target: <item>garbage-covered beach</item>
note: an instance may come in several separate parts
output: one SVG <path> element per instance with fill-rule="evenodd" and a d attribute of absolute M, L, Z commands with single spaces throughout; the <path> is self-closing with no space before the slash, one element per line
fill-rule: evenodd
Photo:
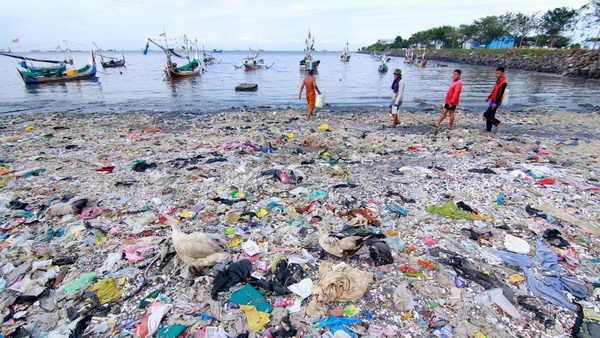
<path fill-rule="evenodd" d="M 431 128 L 440 111 L 401 112 L 399 127 L 387 128 L 392 119 L 385 110 L 359 109 L 337 112 L 318 110 L 315 118 L 307 122 L 305 110 L 233 110 L 210 115 L 147 112 L 82 114 L 68 113 L 10 115 L 0 121 L 1 299 L 3 337 L 563 337 L 598 337 L 600 330 L 600 261 L 599 254 L 600 124 L 597 112 L 572 113 L 541 108 L 498 113 L 503 125 L 487 134 L 480 112 L 457 112 L 454 130 Z"/>

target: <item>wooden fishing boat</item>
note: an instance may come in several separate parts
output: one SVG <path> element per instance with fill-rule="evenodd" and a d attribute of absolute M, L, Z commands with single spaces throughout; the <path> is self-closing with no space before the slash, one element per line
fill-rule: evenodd
<path fill-rule="evenodd" d="M 300 70 L 311 71 L 316 72 L 320 63 L 320 60 L 314 60 L 313 56 L 314 46 L 314 36 L 312 36 L 309 29 L 307 40 L 305 39 L 306 46 L 305 50 L 305 55 L 301 61 L 299 62 L 299 66 Z"/>
<path fill-rule="evenodd" d="M 150 42 L 162 49 L 165 53 L 166 57 L 166 63 L 165 72 L 168 78 L 177 78 L 195 76 L 200 74 L 204 69 L 198 57 L 198 52 L 197 41 L 193 44 L 196 45 L 194 59 L 190 58 L 190 52 L 193 48 L 190 43 L 186 35 L 182 37 L 174 39 L 178 42 L 181 42 L 184 47 L 184 51 L 185 55 L 181 55 L 175 52 L 174 48 L 169 48 L 167 43 L 166 32 L 160 35 L 165 37 L 165 47 L 149 38 L 144 53 L 146 55 L 149 48 L 149 42 Z M 173 56 L 186 59 L 187 63 L 184 65 L 180 66 L 172 60 Z"/>
<path fill-rule="evenodd" d="M 345 62 L 349 62 L 351 57 L 351 56 L 349 53 L 349 45 L 347 41 L 347 45 L 344 48 L 340 57 L 340 61 Z"/>
<path fill-rule="evenodd" d="M 252 53 L 252 49 L 249 49 L 249 53 L 248 54 L 244 59 L 244 61 L 243 65 L 246 71 L 247 70 L 253 70 L 265 67 L 265 65 L 264 61 L 260 56 L 260 49 L 253 57 Z"/>
<path fill-rule="evenodd" d="M 165 71 L 169 78 L 174 78 L 194 76 L 199 74 L 203 69 L 200 64 L 200 62 L 197 57 L 191 60 L 186 64 L 182 66 L 177 66 L 177 63 L 171 62 L 171 54 L 169 51 L 167 54 L 167 65 Z"/>
<path fill-rule="evenodd" d="M 203 63 L 206 65 L 218 63 L 222 62 L 215 57 L 213 55 L 214 50 L 209 52 L 206 52 L 203 45 L 203 51 L 202 49 L 203 55 Z"/>
<path fill-rule="evenodd" d="M 388 67 L 385 61 L 382 61 L 378 68 L 378 71 L 381 73 L 386 73 L 388 71 Z"/>
<path fill-rule="evenodd" d="M 34 72 L 18 69 L 20 75 L 23 81 L 27 84 L 32 84 L 54 82 L 59 82 L 91 78 L 95 76 L 97 71 L 94 53 L 91 50 L 91 58 L 90 63 L 79 69 L 67 69 L 63 71 L 41 72 Z"/>
<path fill-rule="evenodd" d="M 264 59 L 261 58 L 260 55 L 261 50 L 258 50 L 255 56 L 253 51 L 250 47 L 248 54 L 244 59 L 244 63 L 240 66 L 234 65 L 236 69 L 243 68 L 247 71 L 249 71 L 263 68 L 270 69 L 274 64 L 274 62 L 269 66 L 265 64 Z"/>
<path fill-rule="evenodd" d="M 101 60 L 100 62 L 103 68 L 109 68 L 124 67 L 125 65 L 125 58 L 123 53 L 121 59 L 101 55 Z M 108 61 L 105 61 L 104 58 L 108 58 Z"/>
<path fill-rule="evenodd" d="M 52 74 L 59 74 L 67 70 L 67 65 L 72 65 L 73 61 L 70 55 L 67 60 L 53 60 L 33 58 L 28 57 L 24 56 L 7 53 L 0 53 L 1 55 L 22 60 L 19 65 L 22 69 L 27 71 L 31 73 L 39 73 L 39 75 L 49 76 Z M 34 65 L 33 62 L 39 63 L 43 63 L 56 64 L 52 66 L 46 66 Z"/>
<path fill-rule="evenodd" d="M 125 58 L 123 53 L 121 60 L 117 57 L 108 56 L 103 54 L 100 54 L 104 52 L 93 42 L 92 42 L 96 47 L 97 48 L 96 55 L 100 57 L 100 63 L 103 68 L 109 68 L 124 67 L 125 65 Z M 106 61 L 104 60 L 107 59 Z"/>

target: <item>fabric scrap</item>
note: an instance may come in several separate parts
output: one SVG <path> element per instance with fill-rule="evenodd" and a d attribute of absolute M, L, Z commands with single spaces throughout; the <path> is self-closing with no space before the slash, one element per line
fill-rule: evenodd
<path fill-rule="evenodd" d="M 367 289 L 369 284 L 373 281 L 373 274 L 346 265 L 334 270 L 335 263 L 329 262 L 324 262 L 320 265 L 319 272 L 321 277 L 317 283 L 312 287 L 312 299 L 307 308 L 306 312 L 309 316 L 318 315 L 325 315 L 327 312 L 326 304 L 335 301 L 343 302 L 356 300 L 362 298 Z"/>

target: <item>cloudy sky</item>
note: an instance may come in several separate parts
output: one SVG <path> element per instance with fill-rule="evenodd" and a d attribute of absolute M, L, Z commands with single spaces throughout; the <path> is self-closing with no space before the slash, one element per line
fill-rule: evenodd
<path fill-rule="evenodd" d="M 285 51 L 302 50 L 309 29 L 315 37 L 316 50 L 341 50 L 348 40 L 351 51 L 373 43 L 380 39 L 407 38 L 418 31 L 444 25 L 456 26 L 471 23 L 476 19 L 490 15 L 499 15 L 509 11 L 530 14 L 564 6 L 579 8 L 588 0 L 431 0 L 427 1 L 405 0 L 306 0 L 302 1 L 282 0 L 103 0 L 99 1 L 61 0 L 0 0 L 0 48 L 25 51 L 32 49 L 51 49 L 67 40 L 71 49 L 85 49 L 93 47 L 92 41 L 103 49 L 138 50 L 144 47 L 147 38 L 157 38 L 164 28 L 169 38 L 185 34 L 189 37 L 195 38 L 208 49 L 243 50 L 248 48 Z M 12 43 L 17 38 L 19 43 Z"/>

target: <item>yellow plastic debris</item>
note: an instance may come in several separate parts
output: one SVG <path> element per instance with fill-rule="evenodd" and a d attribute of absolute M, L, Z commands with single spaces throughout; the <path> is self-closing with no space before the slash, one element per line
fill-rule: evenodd
<path fill-rule="evenodd" d="M 27 131 L 30 131 L 35 130 L 35 127 L 33 126 L 28 126 L 24 129 Z"/>
<path fill-rule="evenodd" d="M 253 332 L 258 332 L 263 328 L 265 324 L 269 322 L 269 314 L 265 312 L 258 311 L 255 306 L 249 305 L 239 305 L 241 310 L 245 313 L 247 319 L 248 325 Z"/>
<path fill-rule="evenodd" d="M 261 211 L 256 212 L 257 217 L 261 218 L 267 215 L 268 213 L 268 211 L 267 210 L 263 208 L 263 209 L 259 210 Z"/>
<path fill-rule="evenodd" d="M 285 135 L 290 139 L 293 139 L 295 135 L 293 134 L 295 133 L 289 133 Z"/>
<path fill-rule="evenodd" d="M 101 305 L 109 302 L 113 302 L 119 299 L 122 295 L 123 291 L 118 288 L 116 283 L 113 279 L 109 278 L 97 282 L 88 289 L 88 291 L 97 291 L 96 294 Z"/>
<path fill-rule="evenodd" d="M 509 275 L 509 280 L 513 283 L 517 283 L 525 280 L 525 278 L 519 275 L 511 275 L 510 277 Z"/>
<path fill-rule="evenodd" d="M 240 234 L 236 234 L 230 239 L 229 246 L 231 248 L 236 247 L 240 245 L 242 242 L 242 237 Z"/>
<path fill-rule="evenodd" d="M 316 129 L 320 130 L 325 131 L 330 129 L 329 125 L 327 124 L 323 124 L 321 125 Z"/>
<path fill-rule="evenodd" d="M 479 330 L 476 334 L 475 332 L 474 338 L 487 338 L 487 336 L 480 331 Z"/>

